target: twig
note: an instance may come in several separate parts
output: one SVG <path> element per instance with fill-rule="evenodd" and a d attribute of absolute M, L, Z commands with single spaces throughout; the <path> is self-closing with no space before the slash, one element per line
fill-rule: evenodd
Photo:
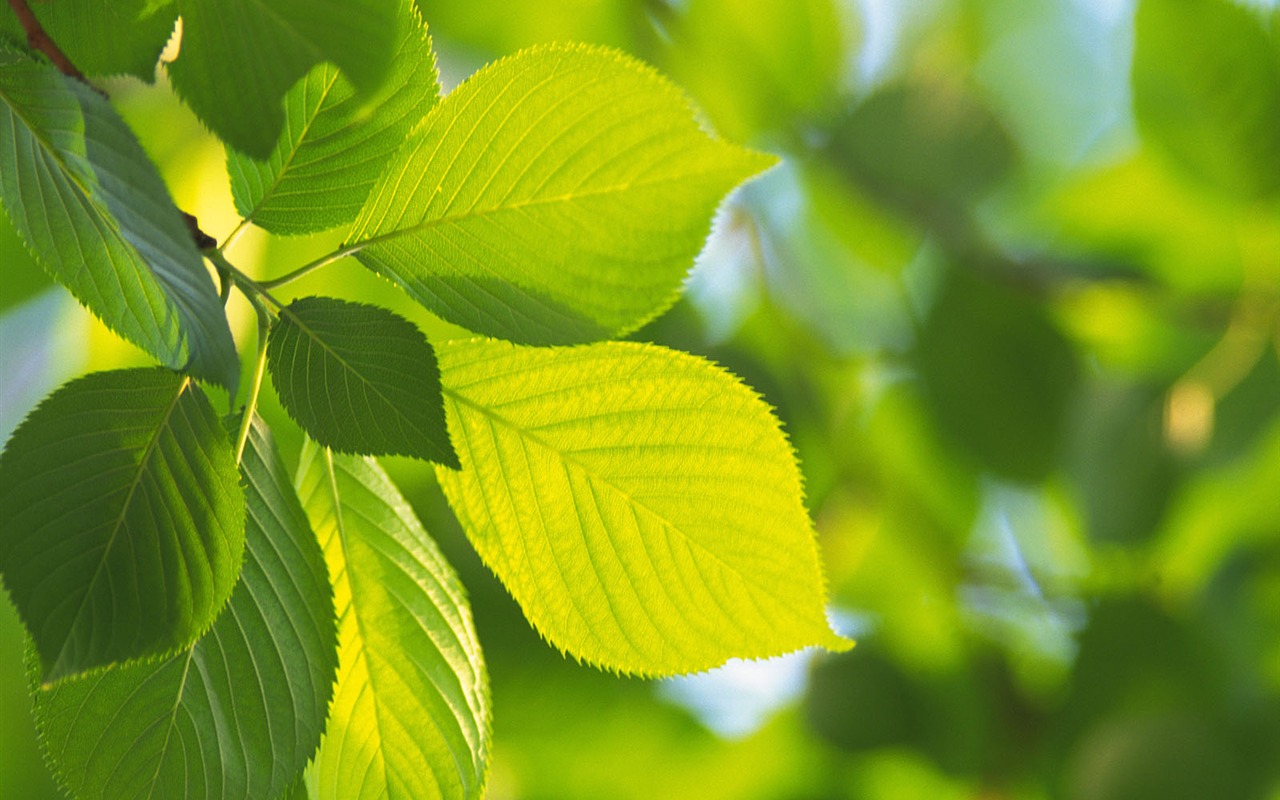
<path fill-rule="evenodd" d="M 90 84 L 86 76 L 77 68 L 47 33 L 25 0 L 8 0 L 9 5 L 17 16 L 26 34 L 29 46 L 49 58 L 59 71 L 88 85 L 100 94 L 106 94 Z"/>

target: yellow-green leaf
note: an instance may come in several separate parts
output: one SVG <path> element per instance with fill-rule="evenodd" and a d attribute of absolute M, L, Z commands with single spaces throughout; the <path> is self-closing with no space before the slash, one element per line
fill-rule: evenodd
<path fill-rule="evenodd" d="M 662 675 L 708 669 L 734 657 L 769 657 L 813 644 L 839 649 L 849 645 L 829 629 L 824 611 L 825 591 L 813 529 L 802 501 L 801 477 L 792 451 L 768 405 L 732 375 L 697 357 L 650 345 L 613 342 L 573 348 L 523 348 L 500 342 L 477 340 L 443 346 L 439 352 L 452 437 L 464 468 L 459 472 L 437 469 L 438 480 L 477 550 L 516 598 L 535 627 L 556 646 L 591 664 L 636 674 Z"/>

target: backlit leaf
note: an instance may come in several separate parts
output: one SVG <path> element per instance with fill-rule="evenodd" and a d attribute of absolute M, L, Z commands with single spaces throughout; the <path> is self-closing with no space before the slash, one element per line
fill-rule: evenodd
<path fill-rule="evenodd" d="M 326 734 L 308 775 L 318 800 L 411 800 L 475 798 L 482 796 L 490 745 L 488 680 L 465 595 L 458 580 L 389 478 L 372 459 L 332 454 L 310 442 L 304 447 L 298 480 L 299 493 L 325 551 L 334 586 L 339 622 L 339 678 Z"/>
<path fill-rule="evenodd" d="M 285 93 L 317 63 L 331 60 L 365 96 L 376 91 L 389 71 L 395 44 L 395 6 L 387 0 L 177 0 L 184 26 L 180 55 L 168 69 L 175 90 L 223 141 L 255 157 L 268 158 L 286 122 L 281 100 Z"/>
<path fill-rule="evenodd" d="M 439 316 L 476 331 L 533 344 L 571 343 L 599 339 L 635 328 L 670 305 L 708 233 L 713 212 L 723 196 L 745 178 L 769 166 L 773 159 L 708 137 L 681 92 L 649 68 L 617 52 L 598 48 L 556 46 L 530 49 L 482 69 L 439 103 L 398 154 L 373 190 L 348 239 L 363 264 L 390 279 Z"/>
<path fill-rule="evenodd" d="M 231 594 L 239 572 L 244 543 L 244 498 L 228 438 L 205 396 L 190 379 L 161 368 L 95 373 L 67 384 L 41 403 L 12 435 L 0 460 L 0 572 L 39 653 L 41 678 L 47 682 L 122 660 L 168 653 L 188 645 L 209 628 Z"/>
<path fill-rule="evenodd" d="M 332 594 L 322 554 L 266 426 L 255 419 L 242 462 L 248 511 L 243 575 L 229 603 L 210 630 L 191 647 L 159 662 L 127 664 L 84 679 L 69 681 L 36 693 L 36 712 L 43 744 L 64 786 L 77 798 L 147 797 L 184 799 L 278 798 L 301 773 L 320 742 L 332 695 L 337 656 Z"/>
<path fill-rule="evenodd" d="M 105 99 L 81 83 L 64 77 L 52 68 L 0 48 L 0 198 L 18 233 L 43 267 L 113 330 L 167 365 L 219 383 L 233 391 L 240 371 L 234 345 L 216 289 L 159 174 L 131 132 Z"/>
<path fill-rule="evenodd" d="M 434 58 L 424 24 L 419 18 L 411 0 L 399 0 L 396 49 L 387 81 L 376 97 L 365 105 L 348 78 L 329 62 L 315 67 L 285 95 L 285 125 L 269 158 L 261 162 L 228 147 L 228 165 L 233 195 L 239 213 L 260 227 L 278 234 L 301 234 L 324 230 L 354 220 L 376 179 L 415 124 L 437 103 L 438 89 Z"/>
<path fill-rule="evenodd" d="M 340 452 L 376 455 L 404 454 L 457 467 L 459 463 L 448 438 L 435 353 L 424 336 L 411 322 L 381 307 L 329 298 L 309 297 L 297 300 L 282 310 L 271 330 L 267 355 L 273 383 L 287 412 L 320 444 Z"/>
<path fill-rule="evenodd" d="M 614 342 L 574 348 L 523 348 L 499 342 L 478 340 L 444 346 L 440 352 L 450 430 L 463 465 L 462 472 L 436 471 L 446 495 L 480 555 L 507 586 L 536 628 L 555 645 L 590 663 L 630 673 L 659 675 L 707 669 L 734 657 L 768 657 L 814 644 L 839 649 L 849 645 L 830 631 L 824 615 L 825 593 L 813 530 L 802 501 L 801 478 L 792 452 L 768 406 L 730 374 L 702 359 L 654 346 Z"/>

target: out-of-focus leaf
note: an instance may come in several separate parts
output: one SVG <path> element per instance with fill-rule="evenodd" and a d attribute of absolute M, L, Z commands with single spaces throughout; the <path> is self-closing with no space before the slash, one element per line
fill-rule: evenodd
<path fill-rule="evenodd" d="M 412 0 L 396 0 L 398 9 L 394 58 L 386 83 L 367 104 L 348 78 L 331 63 L 320 64 L 285 94 L 285 125 L 269 158 L 261 162 L 229 147 L 227 151 L 233 198 L 242 217 L 278 235 L 301 234 L 324 230 L 353 221 L 393 152 L 401 146 L 409 132 L 437 102 L 438 90 L 435 62 L 425 24 L 418 18 Z"/>
<path fill-rule="evenodd" d="M 1144 541 L 1153 534 L 1164 517 L 1178 482 L 1180 470 L 1174 454 L 1165 442 L 1163 426 L 1164 396 L 1162 392 L 1135 387 L 1102 384 L 1092 387 L 1073 410 L 1069 441 L 1069 473 L 1077 489 L 1087 532 L 1097 542 L 1135 544 Z"/>
<path fill-rule="evenodd" d="M 1274 195 L 1280 188 L 1280 45 L 1280 41 L 1268 35 L 1256 10 L 1228 0 L 1142 0 L 1137 13 L 1133 73 L 1134 108 L 1142 134 L 1162 149 L 1191 176 L 1222 191 L 1248 199 Z"/>
<path fill-rule="evenodd" d="M 269 158 L 283 127 L 285 115 L 281 100 L 287 91 L 316 64 L 327 60 L 336 64 L 366 98 L 378 89 L 389 71 L 395 50 L 395 5 L 387 0 L 176 0 L 184 24 L 180 55 L 168 68 L 174 89 L 222 140 L 254 157 Z"/>
<path fill-rule="evenodd" d="M 839 124 L 828 147 L 828 156 L 855 180 L 884 201 L 916 215 L 925 215 L 935 222 L 938 212 L 953 213 L 994 187 L 1014 166 L 1016 155 L 1013 144 L 998 119 L 975 96 L 947 83 L 915 83 L 889 84 L 865 99 Z"/>
<path fill-rule="evenodd" d="M 150 83 L 154 81 L 157 62 L 161 52 L 173 33 L 178 12 L 176 4 L 170 0 L 157 3 L 152 0 L 66 0 L 58 2 L 33 2 L 28 5 L 47 33 L 80 71 L 89 76 L 132 75 Z M 12 10 L 7 6 L 0 9 L 0 29 L 19 38 L 22 30 Z"/>
<path fill-rule="evenodd" d="M 960 268 L 951 270 L 920 333 L 916 357 L 932 414 L 946 434 L 988 469 L 1017 480 L 1032 481 L 1042 479 L 1054 468 L 1061 450 L 1065 419 L 1076 383 L 1075 352 L 1038 304 L 1010 290 Z"/>
<path fill-rule="evenodd" d="M 0 564 L 5 584 L 34 640 L 41 680 L 48 682 L 124 660 L 170 653 L 191 643 L 209 628 L 229 597 L 238 577 L 244 543 L 244 497 L 229 440 L 202 391 L 191 379 L 162 368 L 99 372 L 69 383 L 41 403 L 14 433 L 0 458 Z"/>
<path fill-rule="evenodd" d="M 564 45 L 529 49 L 482 69 L 446 97 L 404 145 L 374 189 L 347 239 L 364 265 L 394 282 L 435 314 L 475 331 L 534 345 L 593 341 L 632 330 L 675 302 L 681 282 L 704 244 L 715 209 L 729 189 L 772 164 L 775 159 L 710 137 L 697 125 L 691 108 L 673 85 L 644 65 L 614 50 Z"/>
<path fill-rule="evenodd" d="M 742 141 L 769 137 L 818 122 L 838 109 L 838 99 L 845 90 L 848 55 L 856 47 L 856 33 L 845 5 L 831 0 L 798 0 L 784 4 L 767 0 L 693 0 L 680 4 L 666 27 L 671 38 L 666 61 L 674 77 L 694 95 L 720 132 L 732 139 Z"/>
<path fill-rule="evenodd" d="M 799 170 L 789 164 L 770 172 L 744 194 L 759 210 L 759 238 L 768 289 L 774 301 L 802 325 L 813 331 L 836 355 L 845 356 L 887 350 L 901 352 L 911 347 L 912 333 L 907 291 L 900 274 L 919 246 L 919 237 L 862 195 L 825 175 L 820 165 L 810 164 Z"/>
<path fill-rule="evenodd" d="M 44 746 L 64 786 L 77 798 L 159 797 L 192 800 L 278 798 L 315 752 L 325 726 L 337 662 L 337 641 L 330 585 L 322 554 L 266 426 L 255 419 L 241 464 L 248 510 L 243 577 L 213 627 L 192 646 L 164 660 L 123 665 L 101 674 L 36 691 L 36 711 Z"/>

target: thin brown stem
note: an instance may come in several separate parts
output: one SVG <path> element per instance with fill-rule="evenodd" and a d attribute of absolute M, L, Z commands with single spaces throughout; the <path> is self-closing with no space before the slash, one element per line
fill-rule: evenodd
<path fill-rule="evenodd" d="M 16 15 L 26 34 L 29 46 L 49 58 L 59 71 L 88 85 L 101 94 L 105 94 L 91 85 L 86 77 L 65 54 L 48 34 L 25 0 L 8 0 L 9 5 Z"/>

